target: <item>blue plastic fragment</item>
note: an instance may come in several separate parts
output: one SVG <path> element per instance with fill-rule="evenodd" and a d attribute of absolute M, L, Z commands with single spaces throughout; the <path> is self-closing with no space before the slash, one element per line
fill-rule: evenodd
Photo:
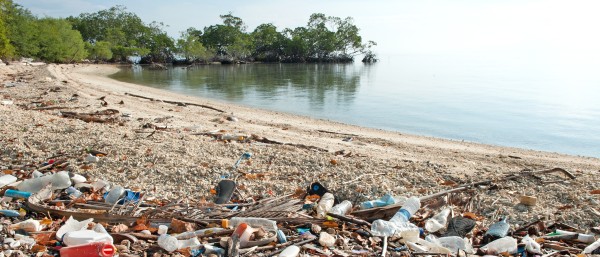
<path fill-rule="evenodd" d="M 0 214 L 1 214 L 7 217 L 19 217 L 20 215 L 18 211 L 12 210 L 0 210 Z"/>

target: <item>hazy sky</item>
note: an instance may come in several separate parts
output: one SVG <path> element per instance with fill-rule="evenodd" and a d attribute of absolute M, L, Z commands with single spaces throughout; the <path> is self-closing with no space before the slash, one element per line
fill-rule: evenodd
<path fill-rule="evenodd" d="M 250 30 L 263 23 L 272 23 L 280 29 L 305 26 L 311 13 L 320 12 L 330 16 L 353 17 L 364 39 L 378 42 L 376 52 L 380 54 L 401 53 L 469 53 L 486 52 L 543 55 L 549 53 L 560 55 L 566 58 L 583 58 L 587 56 L 600 56 L 600 34 L 597 27 L 600 23 L 600 1 L 594 0 L 407 0 L 373 0 L 369 1 L 347 0 L 286 0 L 272 1 L 264 0 L 204 1 L 182 0 L 173 1 L 151 0 L 13 0 L 40 16 L 65 17 L 85 12 L 95 12 L 118 4 L 139 15 L 145 22 L 158 21 L 169 25 L 167 32 L 173 37 L 177 37 L 180 31 L 192 26 L 200 29 L 221 22 L 219 15 L 231 11 L 234 15 L 242 18 Z"/>

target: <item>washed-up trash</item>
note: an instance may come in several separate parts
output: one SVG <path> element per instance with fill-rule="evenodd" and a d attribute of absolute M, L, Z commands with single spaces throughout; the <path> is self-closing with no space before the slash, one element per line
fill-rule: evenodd
<path fill-rule="evenodd" d="M 79 230 L 77 231 L 72 231 L 65 233 L 62 239 L 63 243 L 68 246 L 73 246 L 86 244 L 94 242 L 102 242 L 110 244 L 114 243 L 113 242 L 113 238 L 107 233 L 100 233 L 93 230 Z"/>
<path fill-rule="evenodd" d="M 85 158 L 85 162 L 90 163 L 95 163 L 99 161 L 100 159 L 100 157 L 92 155 L 93 154 L 88 154 Z"/>
<path fill-rule="evenodd" d="M 93 218 L 87 219 L 82 221 L 78 221 L 76 220 L 71 216 L 65 223 L 64 225 L 60 227 L 56 233 L 56 237 L 58 240 L 62 240 L 62 238 L 66 233 L 70 232 L 83 230 L 87 229 L 89 223 L 93 222 Z"/>
<path fill-rule="evenodd" d="M 600 254 L 600 239 L 596 241 L 588 246 L 583 250 L 583 254 Z"/>
<path fill-rule="evenodd" d="M 352 202 L 348 201 L 349 200 L 345 200 L 340 203 L 336 205 L 331 209 L 331 213 L 339 215 L 345 215 L 350 212 L 352 211 Z"/>
<path fill-rule="evenodd" d="M 35 193 L 39 191 L 47 185 L 51 184 L 53 190 L 64 189 L 68 188 L 71 184 L 71 180 L 68 174 L 68 172 L 64 171 L 59 172 L 52 175 L 46 175 L 41 177 L 29 179 L 22 182 L 17 186 L 17 190 L 28 192 Z"/>
<path fill-rule="evenodd" d="M 168 229 L 168 227 L 164 225 L 159 225 L 157 232 L 157 234 L 162 235 L 167 233 Z"/>
<path fill-rule="evenodd" d="M 467 239 L 455 236 L 437 238 L 433 235 L 428 235 L 425 240 L 441 246 L 450 250 L 450 252 L 455 253 L 460 250 L 470 254 L 475 253 L 474 249 L 471 244 Z"/>
<path fill-rule="evenodd" d="M 0 210 L 0 214 L 6 217 L 19 217 L 20 215 L 19 211 L 13 210 Z"/>
<path fill-rule="evenodd" d="M 158 245 L 162 248 L 168 252 L 172 252 L 178 249 L 179 247 L 179 241 L 176 237 L 166 234 L 162 234 L 164 235 L 160 235 L 157 241 Z"/>
<path fill-rule="evenodd" d="M 472 231 L 476 224 L 476 222 L 472 219 L 460 216 L 456 217 L 454 217 L 448 221 L 448 226 L 445 233 L 441 236 L 444 237 L 457 236 L 462 238 Z"/>
<path fill-rule="evenodd" d="M 576 240 L 580 242 L 587 243 L 592 243 L 597 240 L 595 238 L 593 235 L 579 233 L 568 231 L 557 229 L 552 234 L 548 234 L 551 236 L 560 235 L 576 235 Z"/>
<path fill-rule="evenodd" d="M 324 218 L 326 214 L 330 211 L 334 204 L 334 198 L 333 194 L 329 193 L 325 193 L 321 198 L 317 206 L 317 218 Z"/>
<path fill-rule="evenodd" d="M 317 182 L 315 182 L 311 184 L 308 189 L 307 192 L 308 195 L 317 195 L 321 197 L 326 193 L 329 191 L 324 187 L 324 186 Z"/>
<path fill-rule="evenodd" d="M 62 247 L 60 250 L 60 256 L 63 257 L 113 257 L 116 253 L 116 248 L 111 244 L 103 242 L 93 242 L 91 243 L 66 247 Z"/>
<path fill-rule="evenodd" d="M 120 186 L 117 186 L 115 187 L 105 194 L 104 199 L 105 197 L 105 202 L 111 204 L 116 204 L 122 197 L 125 193 L 125 189 L 124 188 Z"/>
<path fill-rule="evenodd" d="M 491 225 L 488 230 L 485 234 L 483 240 L 484 243 L 490 242 L 495 240 L 501 238 L 505 237 L 508 233 L 510 226 L 507 221 L 506 217 L 501 220 Z"/>
<path fill-rule="evenodd" d="M 416 197 L 412 197 L 407 199 L 400 210 L 388 221 L 381 220 L 377 220 L 372 223 L 371 230 L 372 234 L 376 236 L 388 236 L 397 235 L 403 238 L 403 240 L 409 240 L 414 239 L 419 237 L 420 233 L 419 228 L 415 225 L 409 222 L 410 217 L 420 208 L 420 199 Z"/>
<path fill-rule="evenodd" d="M 487 254 L 497 254 L 504 253 L 513 254 L 517 252 L 517 241 L 515 238 L 509 237 L 505 237 L 498 239 L 491 242 L 481 247 L 481 251 L 482 250 Z"/>
<path fill-rule="evenodd" d="M 29 219 L 24 221 L 11 225 L 11 229 L 16 230 L 23 230 L 27 232 L 37 232 L 41 231 L 42 227 L 39 221 L 33 219 Z"/>
<path fill-rule="evenodd" d="M 334 246 L 336 239 L 335 241 L 335 237 L 326 232 L 321 232 L 319 235 L 319 244 L 322 246 L 326 247 L 330 247 Z"/>
<path fill-rule="evenodd" d="M 525 248 L 527 252 L 532 253 L 538 254 L 542 254 L 540 244 L 528 235 L 526 235 L 526 236 L 522 238 L 521 243 L 525 244 Z"/>
<path fill-rule="evenodd" d="M 446 227 L 447 220 L 449 213 L 450 215 L 451 209 L 449 208 L 444 208 L 441 212 L 435 215 L 431 218 L 426 221 L 425 225 L 425 229 L 430 232 L 436 232 L 441 229 Z"/>
<path fill-rule="evenodd" d="M 176 235 L 175 237 L 180 240 L 201 236 L 218 232 L 226 230 L 223 228 L 207 228 L 205 229 L 204 229 L 193 231 L 184 232 Z M 160 236 L 162 231 L 166 232 L 166 226 L 160 225 L 158 233 Z M 165 228 L 165 229 L 161 231 L 161 226 Z"/>
<path fill-rule="evenodd" d="M 13 183 L 17 181 L 17 177 L 14 176 L 9 174 L 5 174 L 7 175 L 0 176 L 0 188 L 1 188 L 8 185 Z"/>
<path fill-rule="evenodd" d="M 295 257 L 299 255 L 300 249 L 298 246 L 292 245 L 287 247 L 277 256 L 280 257 Z"/>
<path fill-rule="evenodd" d="M 29 198 L 32 194 L 33 193 L 21 191 L 9 189 L 5 191 L 4 195 L 5 197 L 9 197 L 16 198 L 25 199 Z"/>
<path fill-rule="evenodd" d="M 276 222 L 265 218 L 245 217 L 234 217 L 229 221 L 230 227 L 235 228 L 237 228 L 240 224 L 245 223 L 250 226 L 256 228 L 261 227 L 267 231 L 270 231 L 275 232 L 278 230 Z"/>
<path fill-rule="evenodd" d="M 386 194 L 379 199 L 368 201 L 362 202 L 360 205 L 362 210 L 363 209 L 369 209 L 378 207 L 382 207 L 395 204 L 401 203 L 407 200 L 400 197 L 397 198 L 390 194 Z"/>

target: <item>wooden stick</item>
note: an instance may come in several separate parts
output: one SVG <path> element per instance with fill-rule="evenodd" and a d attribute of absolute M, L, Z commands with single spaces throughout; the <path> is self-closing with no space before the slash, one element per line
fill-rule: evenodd
<path fill-rule="evenodd" d="M 129 93 L 125 93 L 125 95 L 136 97 L 152 101 L 159 101 L 163 102 L 180 106 L 196 106 L 204 108 L 209 109 L 222 113 L 226 112 L 225 111 L 206 105 L 192 103 L 163 100 L 156 99 L 139 95 L 137 95 Z"/>
<path fill-rule="evenodd" d="M 350 217 L 342 215 L 335 214 L 331 213 L 327 213 L 327 215 L 338 219 L 344 221 L 352 223 L 359 225 L 371 226 L 371 223 L 368 222 L 361 219 Z"/>

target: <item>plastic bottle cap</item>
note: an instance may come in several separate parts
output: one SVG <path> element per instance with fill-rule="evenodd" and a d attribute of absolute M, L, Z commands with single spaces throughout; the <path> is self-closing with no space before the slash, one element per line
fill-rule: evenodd
<path fill-rule="evenodd" d="M 104 256 L 113 256 L 115 254 L 116 250 L 114 246 L 109 244 L 105 244 L 101 250 L 101 251 Z"/>

